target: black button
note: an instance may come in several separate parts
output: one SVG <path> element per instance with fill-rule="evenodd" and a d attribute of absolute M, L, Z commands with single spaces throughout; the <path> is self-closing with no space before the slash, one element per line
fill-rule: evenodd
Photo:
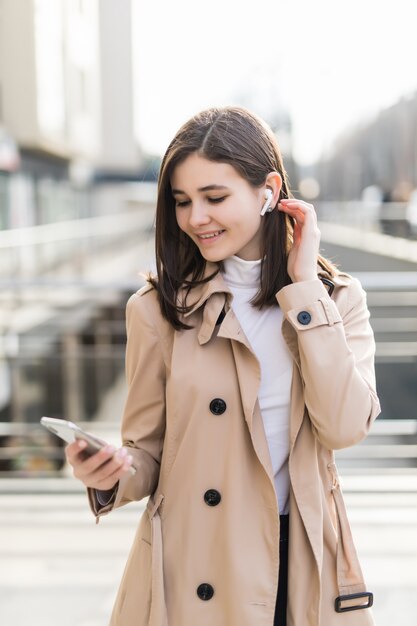
<path fill-rule="evenodd" d="M 211 506 L 215 506 L 219 504 L 221 500 L 221 495 L 218 491 L 214 489 L 209 489 L 211 490 L 206 491 L 204 495 L 204 500 L 207 505 Z"/>
<path fill-rule="evenodd" d="M 311 315 L 309 312 L 305 311 L 301 311 L 297 316 L 297 319 L 300 324 L 304 325 L 308 325 L 311 321 Z"/>
<path fill-rule="evenodd" d="M 210 403 L 210 411 L 215 415 L 219 415 L 223 414 L 226 410 L 226 402 L 222 399 L 218 398 L 214 398 Z"/>
<path fill-rule="evenodd" d="M 207 583 L 203 583 L 198 586 L 197 590 L 197 594 L 200 599 L 205 601 L 209 600 L 213 597 L 214 593 L 214 589 L 213 589 L 212 585 L 211 585 Z"/>

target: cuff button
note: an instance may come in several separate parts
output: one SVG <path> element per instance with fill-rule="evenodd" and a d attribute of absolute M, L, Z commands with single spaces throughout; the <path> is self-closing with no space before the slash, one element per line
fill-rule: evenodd
<path fill-rule="evenodd" d="M 297 315 L 297 319 L 300 324 L 304 325 L 308 325 L 311 321 L 312 318 L 310 313 L 306 311 L 302 311 Z"/>

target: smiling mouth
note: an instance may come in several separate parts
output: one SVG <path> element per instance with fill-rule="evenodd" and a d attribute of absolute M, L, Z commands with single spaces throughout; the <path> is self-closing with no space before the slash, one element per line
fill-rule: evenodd
<path fill-rule="evenodd" d="M 203 240 L 207 240 L 215 238 L 222 234 L 222 233 L 226 231 L 222 230 L 219 230 L 212 233 L 206 234 L 197 235 L 198 238 Z"/>

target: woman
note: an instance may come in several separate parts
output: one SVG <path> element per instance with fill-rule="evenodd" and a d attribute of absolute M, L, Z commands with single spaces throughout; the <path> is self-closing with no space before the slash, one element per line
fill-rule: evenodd
<path fill-rule="evenodd" d="M 150 496 L 131 550 L 112 615 L 111 626 L 323 626 L 372 625 L 371 596 L 366 590 L 348 525 L 332 450 L 350 446 L 364 438 L 379 411 L 374 375 L 374 342 L 364 293 L 357 280 L 339 271 L 319 255 L 319 232 L 313 206 L 290 197 L 286 175 L 274 134 L 262 120 L 243 108 L 227 107 L 200 112 L 180 129 L 166 151 L 160 170 L 156 220 L 156 256 L 158 277 L 149 277 L 148 285 L 130 298 L 127 307 L 127 375 L 129 389 L 122 425 L 123 449 L 105 449 L 86 461 L 79 460 L 80 444 L 69 445 L 66 452 L 75 474 L 87 486 L 91 507 L 97 518 L 126 503 Z M 136 467 L 135 477 L 128 471 L 131 463 Z"/>

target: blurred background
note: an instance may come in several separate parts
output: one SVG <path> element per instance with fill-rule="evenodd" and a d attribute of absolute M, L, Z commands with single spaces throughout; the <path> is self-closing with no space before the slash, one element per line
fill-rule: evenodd
<path fill-rule="evenodd" d="M 319 215 L 323 254 L 360 279 L 366 290 L 377 347 L 375 373 L 383 411 L 366 443 L 337 453 L 351 522 L 370 589 L 375 592 L 375 615 L 380 626 L 414 624 L 417 582 L 417 79 L 414 67 L 417 56 L 416 9 L 408 0 L 397 0 L 394 6 L 370 0 L 335 3 L 328 0 L 262 0 L 244 5 L 234 0 L 197 5 L 189 0 L 149 3 L 138 0 L 0 0 L 0 528 L 0 620 L 3 625 L 66 626 L 98 626 L 107 624 L 113 599 L 143 503 L 133 504 L 95 526 L 82 487 L 71 477 L 60 442 L 38 424 L 42 414 L 72 420 L 111 442 L 119 445 L 119 422 L 126 392 L 124 379 L 125 305 L 129 295 L 143 284 L 143 273 L 153 268 L 153 226 L 157 175 L 162 154 L 179 126 L 195 112 L 213 105 L 240 104 L 258 113 L 272 126 L 281 147 L 293 194 L 314 204 Z"/>

